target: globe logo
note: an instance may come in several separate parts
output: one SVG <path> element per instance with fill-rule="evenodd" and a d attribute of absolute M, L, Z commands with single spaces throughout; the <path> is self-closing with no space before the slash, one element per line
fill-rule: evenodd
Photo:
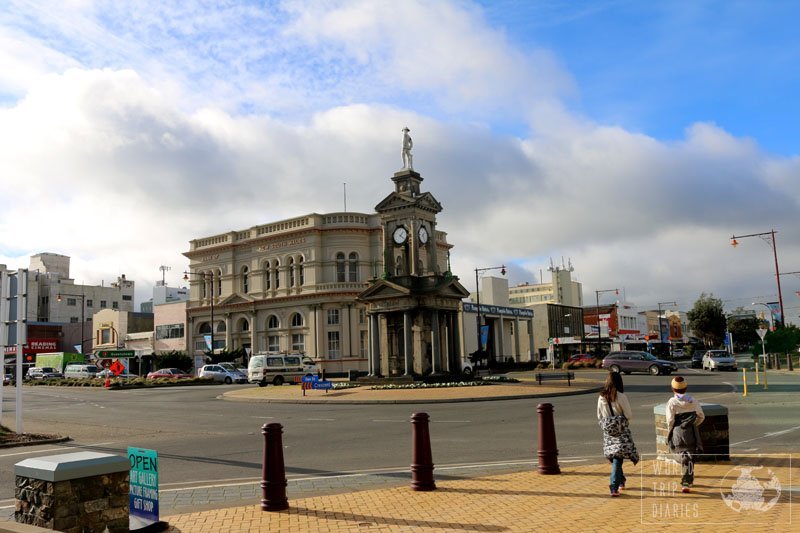
<path fill-rule="evenodd" d="M 781 484 L 777 477 L 771 469 L 766 469 L 766 474 L 762 474 L 760 479 L 753 474 L 765 467 L 738 466 L 730 469 L 721 482 L 722 488 L 720 492 L 723 500 L 728 507 L 738 513 L 745 511 L 757 511 L 764 512 L 770 510 L 777 502 L 781 494 Z"/>

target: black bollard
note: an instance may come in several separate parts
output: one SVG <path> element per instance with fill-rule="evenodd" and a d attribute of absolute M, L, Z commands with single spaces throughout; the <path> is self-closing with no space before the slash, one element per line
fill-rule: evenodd
<path fill-rule="evenodd" d="M 793 371 L 794 370 L 791 355 L 792 354 L 788 353 L 786 354 L 787 362 L 787 368 L 789 371 Z"/>
<path fill-rule="evenodd" d="M 412 462 L 411 467 L 412 479 L 411 488 L 415 491 L 431 491 L 436 489 L 433 474 L 434 466 L 432 460 L 429 429 L 429 415 L 426 413 L 414 413 L 411 418 L 412 422 Z"/>
<path fill-rule="evenodd" d="M 265 438 L 261 485 L 262 491 L 261 507 L 263 511 L 280 511 L 289 508 L 286 492 L 287 482 L 285 472 L 282 441 L 282 425 L 278 423 L 270 423 L 262 426 L 262 433 Z"/>
<path fill-rule="evenodd" d="M 778 353 L 774 354 L 775 365 L 775 369 L 777 370 L 781 370 L 780 357 Z"/>
<path fill-rule="evenodd" d="M 554 424 L 553 409 L 553 405 L 549 403 L 544 403 L 537 406 L 538 420 L 538 458 L 539 462 L 538 471 L 540 474 L 551 475 L 560 474 L 560 468 L 557 460 L 558 452 Z"/>

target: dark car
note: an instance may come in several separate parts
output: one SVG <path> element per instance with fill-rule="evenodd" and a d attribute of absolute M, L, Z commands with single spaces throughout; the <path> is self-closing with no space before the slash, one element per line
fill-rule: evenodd
<path fill-rule="evenodd" d="M 626 374 L 633 372 L 646 372 L 652 375 L 667 374 L 677 370 L 677 365 L 672 362 L 658 359 L 650 353 L 638 351 L 619 351 L 617 352 L 612 352 L 603 359 L 602 367 L 614 372 L 622 372 Z"/>
<path fill-rule="evenodd" d="M 693 352 L 691 360 L 691 368 L 701 368 L 703 363 L 703 352 L 698 350 Z"/>
<path fill-rule="evenodd" d="M 593 363 L 597 360 L 594 355 L 583 353 L 573 354 L 573 355 L 569 357 L 569 362 L 575 363 L 584 362 Z"/>

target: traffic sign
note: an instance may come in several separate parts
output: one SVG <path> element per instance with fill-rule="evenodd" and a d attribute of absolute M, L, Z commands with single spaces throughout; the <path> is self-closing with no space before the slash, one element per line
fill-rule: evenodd
<path fill-rule="evenodd" d="M 135 356 L 134 350 L 99 350 L 97 353 L 97 357 L 102 358 L 131 358 Z"/>
<path fill-rule="evenodd" d="M 307 383 L 315 383 L 319 381 L 319 377 L 316 375 L 308 375 L 302 377 L 302 382 Z"/>
<path fill-rule="evenodd" d="M 759 328 L 755 331 L 757 331 L 757 333 L 763 342 L 763 340 L 768 330 L 765 328 Z"/>
<path fill-rule="evenodd" d="M 124 372 L 125 368 L 123 364 L 118 360 L 114 360 L 114 362 L 110 365 L 109 369 L 115 376 L 119 376 L 120 374 Z"/>
<path fill-rule="evenodd" d="M 318 381 L 313 383 L 313 388 L 319 390 L 328 390 L 332 389 L 332 383 L 333 382 L 325 380 L 327 381 Z"/>

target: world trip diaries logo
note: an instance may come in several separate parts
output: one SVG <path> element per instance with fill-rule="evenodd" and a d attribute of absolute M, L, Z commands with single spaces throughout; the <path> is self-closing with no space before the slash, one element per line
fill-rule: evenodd
<path fill-rule="evenodd" d="M 652 459 L 639 462 L 641 478 L 641 524 L 672 526 L 679 524 L 688 525 L 771 525 L 778 531 L 791 531 L 793 526 L 791 518 L 792 456 L 788 454 L 731 455 L 731 461 L 703 460 L 703 454 L 698 454 L 693 470 L 694 480 L 689 492 L 685 492 L 681 482 L 688 465 L 684 467 L 676 455 L 653 454 Z"/>

